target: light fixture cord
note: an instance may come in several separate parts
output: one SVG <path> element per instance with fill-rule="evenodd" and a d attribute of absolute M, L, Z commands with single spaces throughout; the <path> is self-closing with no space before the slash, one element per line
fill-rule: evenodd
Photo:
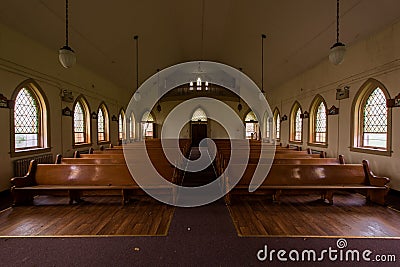
<path fill-rule="evenodd" d="M 66 0 L 66 45 L 68 48 L 68 0 Z"/>
<path fill-rule="evenodd" d="M 201 26 L 201 60 L 204 60 L 204 27 L 205 11 L 205 1 L 203 0 L 202 3 L 202 9 Z"/>
<path fill-rule="evenodd" d="M 339 0 L 337 0 L 337 18 L 336 16 L 337 22 L 337 43 L 339 43 Z"/>
<path fill-rule="evenodd" d="M 138 44 L 138 36 L 136 36 L 138 35 L 134 36 L 134 38 L 136 41 L 136 77 L 137 75 L 136 84 L 136 89 L 138 89 L 139 85 L 139 60 L 138 55 L 139 57 L 138 49 L 139 51 Z"/>
<path fill-rule="evenodd" d="M 261 67 L 262 76 L 261 74 L 262 82 L 262 88 L 261 90 L 263 94 L 264 92 L 264 86 L 263 88 L 264 84 L 264 47 L 263 43 L 265 38 L 267 37 L 265 36 L 267 35 L 263 34 L 260 36 L 262 37 L 261 42 L 262 49 L 261 50 L 262 58 L 261 56 L 261 61 L 262 69 Z"/>

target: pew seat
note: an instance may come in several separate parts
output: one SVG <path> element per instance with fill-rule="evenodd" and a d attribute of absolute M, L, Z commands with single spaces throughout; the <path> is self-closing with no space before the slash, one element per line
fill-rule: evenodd
<path fill-rule="evenodd" d="M 135 191 L 141 191 L 143 187 L 150 190 L 157 190 L 161 193 L 171 194 L 173 200 L 176 194 L 173 191 L 173 187 L 169 185 L 162 185 L 155 182 L 149 181 L 139 186 L 131 175 L 126 164 L 103 164 L 99 165 L 91 164 L 76 164 L 72 165 L 66 164 L 38 164 L 35 160 L 31 160 L 28 172 L 24 177 L 15 177 L 11 179 L 12 188 L 11 189 L 14 205 L 27 204 L 32 204 L 34 195 L 51 194 L 61 191 L 68 194 L 70 204 L 81 201 L 82 192 L 87 191 L 106 191 L 115 194 L 115 191 L 122 196 L 122 204 L 129 202 L 129 196 Z M 176 183 L 179 173 L 169 165 L 166 165 L 161 168 L 164 173 L 160 173 L 166 180 L 172 183 Z"/>
<path fill-rule="evenodd" d="M 280 202 L 281 195 L 285 193 L 303 191 L 320 193 L 322 198 L 328 200 L 330 204 L 333 204 L 333 195 L 336 190 L 366 190 L 367 199 L 378 204 L 385 205 L 386 201 L 386 196 L 389 190 L 387 185 L 391 180 L 386 177 L 379 177 L 373 174 L 369 167 L 368 161 L 364 159 L 363 164 L 314 165 L 294 164 L 273 164 L 269 172 L 258 188 L 254 193 L 272 194 L 274 201 Z M 224 186 L 226 191 L 225 200 L 228 205 L 231 203 L 231 195 L 236 193 L 249 194 L 248 190 L 257 167 L 257 164 L 237 165 L 232 164 L 225 172 Z M 238 178 L 240 178 L 237 184 L 233 185 Z M 244 173 L 240 175 L 243 169 Z"/>

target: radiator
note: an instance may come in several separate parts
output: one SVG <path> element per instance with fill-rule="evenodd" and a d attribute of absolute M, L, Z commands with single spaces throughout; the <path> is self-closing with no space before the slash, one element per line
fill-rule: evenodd
<path fill-rule="evenodd" d="M 53 156 L 50 152 L 49 154 L 44 154 L 27 158 L 19 159 L 14 161 L 14 175 L 15 177 L 19 177 L 24 176 L 27 172 L 29 168 L 30 162 L 31 160 L 35 160 L 39 163 L 44 164 L 54 163 L 53 160 Z"/>

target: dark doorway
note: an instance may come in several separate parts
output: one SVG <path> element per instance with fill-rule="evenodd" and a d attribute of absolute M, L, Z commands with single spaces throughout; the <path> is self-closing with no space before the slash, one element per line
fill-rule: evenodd
<path fill-rule="evenodd" d="M 201 140 L 207 137 L 207 124 L 205 123 L 194 123 L 191 125 L 192 141 L 192 147 L 199 147 L 199 144 Z"/>

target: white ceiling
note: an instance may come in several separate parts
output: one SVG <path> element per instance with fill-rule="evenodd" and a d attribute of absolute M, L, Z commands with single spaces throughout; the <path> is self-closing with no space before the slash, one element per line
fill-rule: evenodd
<path fill-rule="evenodd" d="M 134 35 L 139 35 L 139 84 L 160 69 L 182 62 L 194 60 L 209 60 L 224 63 L 243 70 L 261 87 L 261 34 L 265 33 L 267 37 L 264 42 L 264 88 L 272 88 L 327 58 L 330 46 L 336 41 L 336 0 L 161 0 L 83 0 L 69 0 L 70 38 L 69 45 L 76 51 L 78 63 L 105 77 L 124 89 L 133 91 L 136 87 L 136 63 Z M 56 51 L 65 44 L 65 0 L 0 0 L 0 22 Z M 341 0 L 340 41 L 348 45 L 366 37 L 397 21 L 400 17 L 400 0 Z M 204 6 L 204 25 L 202 18 Z"/>

